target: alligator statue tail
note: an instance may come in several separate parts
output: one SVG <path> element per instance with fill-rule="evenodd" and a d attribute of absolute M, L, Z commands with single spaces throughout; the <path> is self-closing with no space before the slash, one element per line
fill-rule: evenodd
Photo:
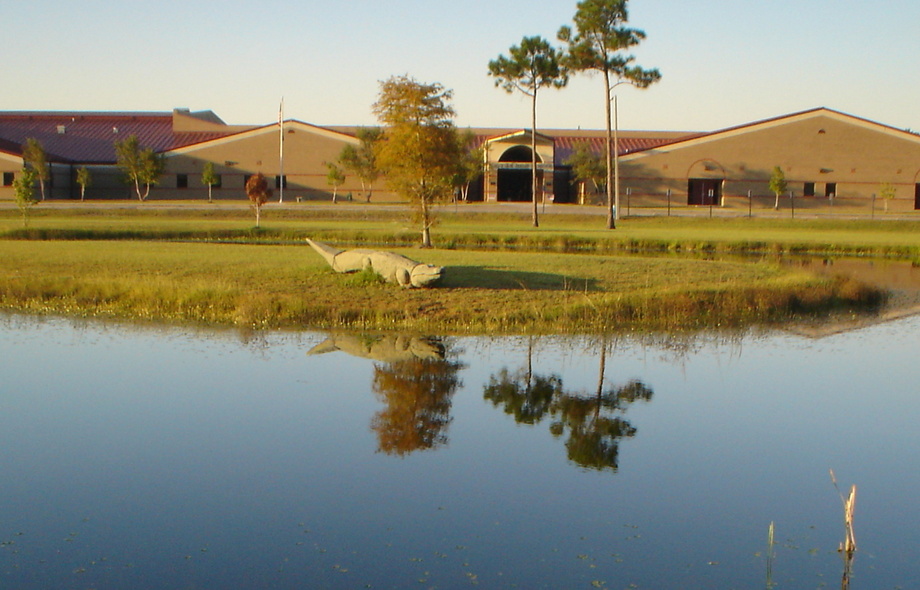
<path fill-rule="evenodd" d="M 318 253 L 322 256 L 333 269 L 338 270 L 335 266 L 335 256 L 339 254 L 344 250 L 334 248 L 326 244 L 314 241 L 310 239 L 306 239 L 306 242 Z"/>

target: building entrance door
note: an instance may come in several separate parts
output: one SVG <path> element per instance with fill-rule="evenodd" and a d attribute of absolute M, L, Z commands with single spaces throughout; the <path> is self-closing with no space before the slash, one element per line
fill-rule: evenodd
<path fill-rule="evenodd" d="M 524 202 L 532 201 L 533 197 L 532 190 L 532 171 L 529 169 L 498 169 L 497 185 L 497 201 Z M 540 180 L 542 171 L 538 171 L 538 181 Z"/>
<path fill-rule="evenodd" d="M 721 188 L 723 183 L 723 179 L 689 179 L 688 184 L 688 205 L 718 205 L 721 200 Z"/>

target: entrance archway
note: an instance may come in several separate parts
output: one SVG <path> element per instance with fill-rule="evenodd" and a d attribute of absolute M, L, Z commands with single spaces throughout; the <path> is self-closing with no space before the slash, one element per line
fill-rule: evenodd
<path fill-rule="evenodd" d="M 530 147 L 522 145 L 517 145 L 506 150 L 499 159 L 499 162 L 526 163 L 532 162 L 531 151 Z M 537 161 L 540 164 L 541 160 L 538 154 Z"/>
<path fill-rule="evenodd" d="M 688 198 L 687 205 L 720 205 L 724 181 L 727 175 L 725 169 L 718 161 L 709 158 L 705 158 L 692 163 L 687 172 L 688 184 L 687 194 Z"/>
<path fill-rule="evenodd" d="M 532 152 L 530 147 L 519 145 L 507 149 L 501 156 L 497 164 L 497 200 L 508 202 L 529 202 L 533 200 L 532 183 Z M 543 182 L 543 171 L 538 169 L 537 174 L 538 187 Z M 541 164 L 541 158 L 537 155 L 537 163 Z"/>

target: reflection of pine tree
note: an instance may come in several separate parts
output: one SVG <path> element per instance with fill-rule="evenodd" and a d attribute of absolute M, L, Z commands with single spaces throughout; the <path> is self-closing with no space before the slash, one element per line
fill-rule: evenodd
<path fill-rule="evenodd" d="M 640 382 L 632 381 L 623 386 L 600 392 L 594 398 L 587 398 L 563 392 L 554 402 L 551 411 L 556 420 L 549 428 L 555 436 L 560 436 L 567 430 L 569 434 L 566 444 L 569 459 L 583 467 L 601 470 L 607 468 L 618 469 L 618 444 L 620 439 L 634 436 L 637 430 L 625 419 L 617 415 L 626 411 L 626 406 L 637 400 L 649 401 L 653 391 Z"/>
<path fill-rule="evenodd" d="M 484 398 L 492 402 L 495 407 L 503 407 L 505 413 L 513 415 L 517 423 L 534 424 L 540 421 L 549 409 L 554 398 L 561 392 L 562 384 L 561 379 L 555 375 L 546 376 L 536 375 L 531 375 L 521 372 L 511 374 L 504 368 L 496 375 L 491 376 L 489 384 L 485 387 Z"/>
<path fill-rule="evenodd" d="M 376 364 L 374 369 L 373 390 L 386 407 L 374 416 L 371 426 L 378 436 L 379 451 L 402 456 L 417 450 L 431 449 L 447 443 L 446 430 L 452 419 L 450 415 L 452 396 L 462 383 L 456 373 L 463 367 L 462 363 L 445 359 L 426 358 L 409 360 L 386 364 Z"/>
<path fill-rule="evenodd" d="M 637 401 L 650 401 L 653 391 L 640 381 L 633 380 L 621 386 L 604 390 L 607 342 L 601 344 L 600 370 L 597 389 L 590 397 L 583 392 L 566 392 L 560 377 L 556 375 L 545 376 L 533 374 L 531 361 L 532 347 L 528 348 L 528 368 L 512 374 L 505 368 L 492 377 L 484 389 L 484 398 L 514 417 L 517 423 L 536 424 L 551 415 L 550 431 L 556 438 L 568 433 L 566 444 L 568 458 L 580 466 L 598 470 L 618 468 L 618 445 L 620 438 L 634 437 L 636 430 L 622 415 L 629 405 Z"/>

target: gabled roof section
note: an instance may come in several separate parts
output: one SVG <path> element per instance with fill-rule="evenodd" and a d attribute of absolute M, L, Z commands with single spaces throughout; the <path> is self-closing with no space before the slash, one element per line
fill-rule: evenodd
<path fill-rule="evenodd" d="M 593 153 L 602 156 L 605 152 L 606 131 L 600 130 L 565 130 L 557 129 L 544 132 L 537 132 L 537 137 L 554 143 L 554 162 L 556 166 L 563 166 L 575 151 L 579 144 L 587 144 Z M 671 143 L 677 140 L 700 135 L 694 132 L 626 131 L 620 131 L 617 143 L 619 154 L 624 155 L 645 150 Z M 479 137 L 483 143 L 520 137 L 529 137 L 531 131 L 523 129 Z"/>
<path fill-rule="evenodd" d="M 10 141 L 0 138 L 0 157 L 12 161 L 22 161 L 22 150 L 21 145 L 18 145 Z"/>
<path fill-rule="evenodd" d="M 825 117 L 910 141 L 920 142 L 920 136 L 909 131 L 900 129 L 824 107 L 819 107 L 799 112 L 727 128 L 708 133 L 699 134 L 667 142 L 632 153 L 631 158 L 639 158 L 650 153 L 665 153 L 687 147 L 695 146 L 756 131 L 773 128 L 820 117 Z"/>
<path fill-rule="evenodd" d="M 266 134 L 279 134 L 278 123 L 273 123 L 267 125 L 246 130 L 177 147 L 168 151 L 167 156 L 190 153 L 202 149 L 210 148 Z M 302 122 L 297 120 L 290 119 L 283 122 L 284 129 L 287 139 L 287 134 L 302 132 L 314 134 L 358 146 L 361 142 L 354 136 L 330 129 Z"/>
<path fill-rule="evenodd" d="M 217 131 L 226 132 L 228 125 L 212 111 L 206 111 L 192 112 L 188 109 L 177 108 L 172 111 L 172 125 L 173 131 L 180 132 L 203 131 Z"/>
<path fill-rule="evenodd" d="M 0 112 L 0 138 L 9 144 L 21 146 L 30 137 L 39 140 L 51 161 L 74 163 L 113 163 L 115 159 L 114 142 L 136 134 L 142 146 L 160 152 L 226 135 L 230 131 L 175 131 L 173 127 L 173 113 L 140 112 L 118 113 L 74 112 Z"/>
<path fill-rule="evenodd" d="M 533 133 L 528 129 L 521 129 L 494 136 L 486 138 L 487 142 L 497 141 L 511 139 L 518 137 L 530 137 Z M 533 134 L 538 138 L 550 142 L 554 141 L 554 137 L 537 132 Z"/>

